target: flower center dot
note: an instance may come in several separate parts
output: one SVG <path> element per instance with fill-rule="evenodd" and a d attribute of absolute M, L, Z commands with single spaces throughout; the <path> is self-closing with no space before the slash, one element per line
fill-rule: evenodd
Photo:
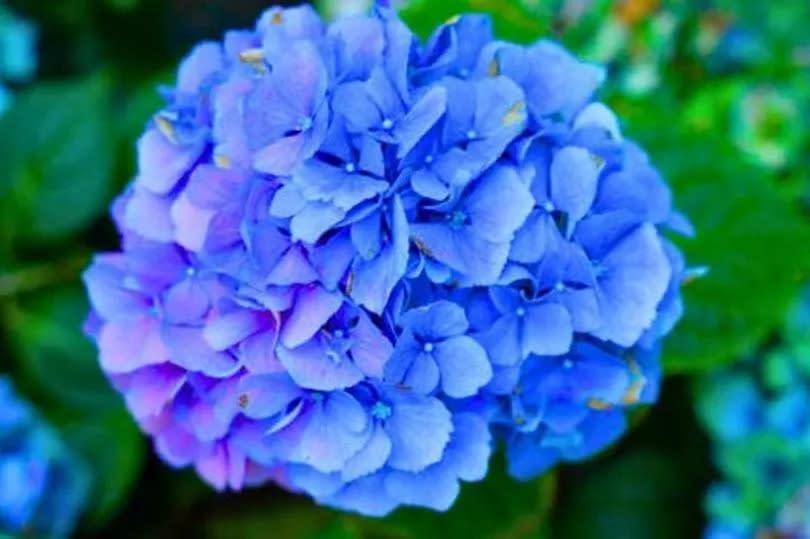
<path fill-rule="evenodd" d="M 185 272 L 188 277 L 191 277 L 195 275 L 196 273 L 196 269 L 193 267 L 189 267 L 187 268 L 186 268 Z"/>
<path fill-rule="evenodd" d="M 432 155 L 428 155 L 425 159 L 425 163 L 427 164 L 431 164 L 434 160 L 434 156 Z"/>
<path fill-rule="evenodd" d="M 393 126 L 393 122 L 391 119 L 387 118 L 383 120 L 382 125 L 383 129 L 388 130 L 392 128 Z"/>
<path fill-rule="evenodd" d="M 392 408 L 387 404 L 383 402 L 379 401 L 372 406 L 371 412 L 372 416 L 378 419 L 383 420 L 388 419 L 392 414 Z"/>
<path fill-rule="evenodd" d="M 565 284 L 562 282 L 557 282 L 554 287 L 555 290 L 559 292 L 564 291 L 565 289 Z"/>
<path fill-rule="evenodd" d="M 300 118 L 299 122 L 299 126 L 302 131 L 304 131 L 308 130 L 312 127 L 313 123 L 313 122 L 312 118 L 308 116 L 305 116 Z"/>
<path fill-rule="evenodd" d="M 348 173 L 353 173 L 356 171 L 356 167 L 355 164 L 351 163 L 349 163 L 345 165 L 345 171 Z"/>
<path fill-rule="evenodd" d="M 344 331 L 340 329 L 334 331 L 334 336 L 339 339 L 342 339 L 345 335 Z"/>
<path fill-rule="evenodd" d="M 522 307 L 518 307 L 515 312 L 518 317 L 521 317 L 525 316 L 526 312 L 524 308 Z"/>
<path fill-rule="evenodd" d="M 573 367 L 573 363 L 570 359 L 566 359 L 563 363 L 563 367 L 566 369 L 570 369 Z"/>
<path fill-rule="evenodd" d="M 430 342 L 424 344 L 423 348 L 425 352 L 430 353 L 434 350 L 434 344 Z"/>
<path fill-rule="evenodd" d="M 553 212 L 555 210 L 555 206 L 554 205 L 551 201 L 548 201 L 543 204 L 543 209 L 544 209 L 549 213 Z"/>
<path fill-rule="evenodd" d="M 478 134 L 476 130 L 472 129 L 468 131 L 466 136 L 467 136 L 468 139 L 474 139 L 478 137 Z"/>

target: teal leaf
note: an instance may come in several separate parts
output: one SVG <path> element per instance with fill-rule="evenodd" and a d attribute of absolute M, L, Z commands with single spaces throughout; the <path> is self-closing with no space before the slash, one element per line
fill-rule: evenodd
<path fill-rule="evenodd" d="M 0 120 L 0 158 L 5 170 L 0 177 L 0 223 L 18 241 L 54 241 L 83 229 L 104 211 L 110 194 L 116 150 L 111 121 L 115 113 L 110 104 L 110 85 L 102 75 L 73 81 L 37 84 L 19 95 L 14 105 Z"/>
<path fill-rule="evenodd" d="M 142 437 L 118 396 L 104 377 L 97 361 L 96 349 L 81 333 L 81 324 L 89 308 L 81 288 L 77 285 L 51 289 L 9 306 L 5 311 L 5 324 L 13 336 L 12 345 L 16 352 L 18 372 L 25 387 L 42 410 L 76 452 L 87 463 L 92 474 L 93 485 L 85 521 L 88 527 L 97 528 L 111 519 L 126 500 L 139 476 L 145 453 L 145 445 Z"/>
<path fill-rule="evenodd" d="M 733 362 L 756 348 L 768 334 L 778 329 L 810 273 L 810 222 L 801 214 L 800 206 L 778 188 L 774 177 L 761 169 L 751 166 L 725 134 L 695 127 L 684 127 L 675 104 L 655 99 L 633 105 L 623 116 L 630 127 L 625 130 L 645 147 L 672 187 L 676 204 L 693 222 L 697 231 L 696 238 L 679 241 L 690 265 L 709 267 L 708 274 L 684 286 L 685 315 L 673 334 L 664 341 L 664 366 L 670 372 L 706 371 Z"/>

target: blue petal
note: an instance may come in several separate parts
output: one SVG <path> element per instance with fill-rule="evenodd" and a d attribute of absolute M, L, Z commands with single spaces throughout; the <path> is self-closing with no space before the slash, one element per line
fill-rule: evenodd
<path fill-rule="evenodd" d="M 385 479 L 386 490 L 391 497 L 404 504 L 430 508 L 440 512 L 449 509 L 459 494 L 460 488 L 458 480 L 449 467 L 436 465 L 418 473 L 411 473 L 396 471 L 390 472 Z"/>
<path fill-rule="evenodd" d="M 345 355 L 341 358 L 333 358 L 328 355 L 328 349 L 317 339 L 313 339 L 295 348 L 289 349 L 282 346 L 277 348 L 277 355 L 286 370 L 299 386 L 310 389 L 322 391 L 327 391 L 348 388 L 365 379 L 363 373 Z"/>
<path fill-rule="evenodd" d="M 385 423 L 385 429 L 392 442 L 392 449 L 388 464 L 394 469 L 406 471 L 419 471 L 439 461 L 449 440 L 452 429 L 451 414 L 440 400 L 402 391 L 392 390 L 386 395 L 391 399 L 392 415 Z"/>
<path fill-rule="evenodd" d="M 310 465 L 318 471 L 328 473 L 341 470 L 348 460 L 365 446 L 369 435 L 365 432 L 369 418 L 362 406 L 351 396 L 343 392 L 333 392 L 325 396 L 321 404 L 315 405 L 309 415 L 309 420 L 303 432 L 299 445 L 293 452 L 292 459 L 299 462 Z"/>
<path fill-rule="evenodd" d="M 671 268 L 655 228 L 651 225 L 644 225 L 621 241 L 601 262 L 607 270 L 599 279 L 599 290 L 600 308 L 602 312 L 602 325 L 595 335 L 623 346 L 631 346 L 640 338 L 643 331 L 651 326 L 655 318 L 658 305 L 666 292 L 671 274 Z"/>
<path fill-rule="evenodd" d="M 360 513 L 367 516 L 380 517 L 387 515 L 399 504 L 386 493 L 384 483 L 384 473 L 379 473 L 361 478 L 350 483 L 334 496 L 323 501 L 329 505 L 337 508 Z"/>
<path fill-rule="evenodd" d="M 343 303 L 343 296 L 337 292 L 328 292 L 319 286 L 310 286 L 304 288 L 297 294 L 295 306 L 283 324 L 280 335 L 281 343 L 288 348 L 295 348 L 312 338 L 337 311 Z"/>
<path fill-rule="evenodd" d="M 382 238 L 381 215 L 376 212 L 354 223 L 351 228 L 351 240 L 358 254 L 365 260 L 371 260 L 377 255 L 382 247 Z"/>
<path fill-rule="evenodd" d="M 401 316 L 401 325 L 410 329 L 419 337 L 427 342 L 432 342 L 455 336 L 464 334 L 469 326 L 464 310 L 458 304 L 445 300 L 440 300 L 423 307 L 410 310 Z"/>
<path fill-rule="evenodd" d="M 480 415 L 472 413 L 455 413 L 453 420 L 454 427 L 451 440 L 445 453 L 443 461 L 446 465 L 453 468 L 456 475 L 461 479 L 467 481 L 478 481 L 483 479 L 486 475 L 490 456 L 492 452 L 492 439 L 487 422 Z"/>
<path fill-rule="evenodd" d="M 310 244 L 315 244 L 322 235 L 342 220 L 345 215 L 345 211 L 331 204 L 322 202 L 312 202 L 303 207 L 305 208 L 293 217 L 290 224 L 290 228 L 293 239 L 300 240 Z"/>
<path fill-rule="evenodd" d="M 389 228 L 390 232 L 390 242 L 383 249 L 379 256 L 369 261 L 356 259 L 351 270 L 354 276 L 352 287 L 349 293 L 353 300 L 375 313 L 381 313 L 387 304 L 392 291 L 404 275 L 407 269 L 409 244 L 408 233 L 408 222 L 400 198 L 396 195 L 391 203 Z"/>
<path fill-rule="evenodd" d="M 258 419 L 264 419 L 269 418 L 282 411 L 292 402 L 304 394 L 288 375 L 281 373 L 276 374 L 256 375 L 245 376 L 240 381 L 239 388 L 244 399 L 240 400 L 245 403 L 241 407 L 242 413 L 249 418 Z"/>
<path fill-rule="evenodd" d="M 466 336 L 458 336 L 437 344 L 433 354 L 440 371 L 442 388 L 445 394 L 454 398 L 462 398 L 474 395 L 478 389 L 489 383 L 493 373 L 486 352 L 475 340 Z"/>
<path fill-rule="evenodd" d="M 433 87 L 422 96 L 418 102 L 414 104 L 402 120 L 398 122 L 394 130 L 394 135 L 399 144 L 397 156 L 401 158 L 409 153 L 422 138 L 436 123 L 444 115 L 447 97 L 446 91 L 440 87 Z"/>
<path fill-rule="evenodd" d="M 570 349 L 573 338 L 573 329 L 571 317 L 566 309 L 559 305 L 551 303 L 547 304 L 532 305 L 526 309 L 522 336 L 523 358 L 532 353 L 538 355 L 560 355 L 566 353 Z"/>
<path fill-rule="evenodd" d="M 540 447 L 534 436 L 518 435 L 507 444 L 508 467 L 510 475 L 521 481 L 526 481 L 533 479 L 552 467 L 560 460 L 559 452 L 554 449 Z"/>
<path fill-rule="evenodd" d="M 569 220 L 569 229 L 588 213 L 595 199 L 598 179 L 600 171 L 593 156 L 585 149 L 571 146 L 567 146 L 556 152 L 551 164 L 550 177 L 551 199 L 556 208 L 567 213 Z"/>
<path fill-rule="evenodd" d="M 365 447 L 352 457 L 347 462 L 341 473 L 341 478 L 347 482 L 352 481 L 375 472 L 384 466 L 391 452 L 392 443 L 382 427 L 376 425 Z"/>
<path fill-rule="evenodd" d="M 478 186 L 464 201 L 463 209 L 469 217 L 471 225 L 470 229 L 478 236 L 486 240 L 499 243 L 511 241 L 515 232 L 525 221 L 532 209 L 534 202 L 530 193 L 513 168 L 504 166 L 499 166 L 494 168 L 483 178 Z"/>

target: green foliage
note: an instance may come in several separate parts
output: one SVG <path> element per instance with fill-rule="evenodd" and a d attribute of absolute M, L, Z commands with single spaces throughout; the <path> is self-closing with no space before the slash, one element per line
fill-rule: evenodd
<path fill-rule="evenodd" d="M 86 316 L 88 305 L 82 290 L 77 286 L 56 288 L 47 294 L 34 295 L 27 301 L 6 308 L 5 324 L 12 330 L 13 344 L 19 362 L 20 376 L 37 403 L 41 404 L 51 420 L 61 431 L 66 440 L 87 463 L 93 475 L 93 502 L 85 517 L 89 528 L 101 526 L 113 517 L 130 493 L 140 473 L 145 453 L 145 444 L 119 398 L 104 378 L 97 362 L 95 349 L 81 333 L 77 323 Z"/>
<path fill-rule="evenodd" d="M 810 251 L 799 247 L 810 243 L 810 224 L 801 213 L 798 203 L 787 198 L 774 183 L 767 181 L 767 172 L 743 159 L 725 134 L 686 125 L 672 112 L 677 106 L 673 103 L 651 100 L 636 106 L 627 116 L 636 120 L 629 128 L 630 134 L 640 140 L 672 185 L 678 207 L 693 220 L 697 233 L 696 238 L 680 241 L 690 265 L 708 266 L 710 273 L 684 287 L 685 315 L 675 332 L 665 343 L 665 366 L 671 371 L 709 370 L 734 361 L 752 350 L 771 332 L 780 326 L 799 291 L 807 281 L 810 270 Z M 654 116 L 648 113 L 653 110 L 659 111 Z"/>
<path fill-rule="evenodd" d="M 110 85 L 102 76 L 96 76 L 74 81 L 37 85 L 20 95 L 14 107 L 0 119 L 0 159 L 4 164 L 4 171 L 0 178 L 0 222 L 4 231 L 18 242 L 59 240 L 80 230 L 99 215 L 110 197 L 111 175 L 115 160 L 115 148 L 111 130 Z"/>

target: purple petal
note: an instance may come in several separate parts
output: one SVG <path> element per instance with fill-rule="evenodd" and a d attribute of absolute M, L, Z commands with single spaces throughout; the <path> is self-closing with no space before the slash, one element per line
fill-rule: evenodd
<path fill-rule="evenodd" d="M 173 324 L 179 324 L 196 322 L 202 319 L 208 312 L 211 306 L 211 301 L 205 289 L 197 279 L 187 278 L 174 285 L 167 291 L 163 301 L 163 311 L 165 320 Z"/>
<path fill-rule="evenodd" d="M 155 127 L 145 132 L 138 141 L 138 176 L 136 180 L 136 185 L 155 194 L 162 195 L 169 193 L 190 169 L 199 157 L 202 151 L 202 146 L 179 147 L 171 142 Z"/>
<path fill-rule="evenodd" d="M 354 362 L 367 377 L 382 379 L 385 365 L 392 354 L 393 348 L 391 343 L 380 330 L 369 318 L 365 313 L 361 313 L 356 326 L 351 332 L 352 345 L 350 349 Z"/>
<path fill-rule="evenodd" d="M 283 367 L 276 356 L 276 347 L 278 340 L 278 333 L 276 325 L 270 325 L 260 332 L 249 337 L 240 343 L 240 353 L 243 364 L 248 371 L 253 374 L 267 374 L 283 372 Z"/>
<path fill-rule="evenodd" d="M 167 198 L 162 198 L 147 191 L 136 189 L 126 206 L 124 217 L 126 227 L 147 239 L 162 242 L 172 242 L 174 235 L 174 227 L 170 215 L 172 201 Z"/>
<path fill-rule="evenodd" d="M 217 317 L 207 323 L 203 333 L 203 337 L 208 345 L 214 350 L 223 351 L 228 349 L 254 334 L 264 327 L 267 319 L 260 312 L 248 309 L 239 309 Z"/>
<path fill-rule="evenodd" d="M 328 292 L 319 286 L 308 286 L 301 289 L 296 298 L 296 303 L 291 313 L 284 322 L 280 335 L 281 343 L 288 348 L 295 348 L 312 338 L 337 311 L 343 303 L 343 298 L 341 294 L 336 292 Z"/>
<path fill-rule="evenodd" d="M 168 361 L 170 357 L 170 353 L 161 338 L 158 320 L 151 318 L 146 317 L 133 321 L 119 321 L 106 323 L 102 328 L 99 335 L 100 362 L 104 370 L 111 373 L 120 373 L 131 372 L 146 366 L 159 364 Z"/>
<path fill-rule="evenodd" d="M 294 457 L 298 461 L 311 466 L 317 470 L 327 473 L 341 470 L 349 459 L 360 451 L 367 444 L 368 434 L 364 432 L 368 423 L 368 417 L 364 409 L 354 398 L 343 392 L 334 392 L 325 397 L 322 405 L 314 407 Z"/>
<path fill-rule="evenodd" d="M 206 42 L 195 47 L 189 55 L 181 64 L 178 73 L 177 90 L 184 93 L 195 94 L 201 90 L 203 83 L 213 75 L 224 68 L 224 63 L 222 47 L 218 43 Z"/>
<path fill-rule="evenodd" d="M 176 326 L 164 326 L 162 332 L 163 338 L 171 353 L 171 362 L 192 372 L 200 372 L 215 378 L 223 377 L 231 375 L 239 368 L 236 360 L 227 354 L 213 350 L 203 337 L 203 330 L 199 328 Z"/>
<path fill-rule="evenodd" d="M 158 415 L 163 409 L 174 397 L 185 382 L 186 376 L 185 371 L 170 365 L 159 365 L 142 368 L 127 376 L 123 389 L 127 407 L 136 418 L 141 418 Z"/>
<path fill-rule="evenodd" d="M 179 245 L 192 252 L 199 252 L 203 250 L 211 222 L 215 215 L 215 211 L 202 209 L 191 203 L 188 197 L 184 192 L 172 205 L 170 211 L 171 220 L 174 227 L 174 234 L 175 240 Z"/>
<path fill-rule="evenodd" d="M 251 375 L 242 378 L 239 385 L 240 395 L 240 407 L 243 414 L 248 417 L 255 419 L 266 419 L 282 411 L 291 403 L 303 395 L 302 390 L 285 374 L 279 373 L 277 374 Z"/>
<path fill-rule="evenodd" d="M 289 349 L 282 346 L 277 349 L 278 357 L 288 373 L 300 387 L 322 391 L 329 391 L 351 387 L 364 379 L 363 373 L 345 356 L 337 358 L 330 357 L 328 349 L 322 345 L 318 339 L 313 339 L 295 348 Z"/>

